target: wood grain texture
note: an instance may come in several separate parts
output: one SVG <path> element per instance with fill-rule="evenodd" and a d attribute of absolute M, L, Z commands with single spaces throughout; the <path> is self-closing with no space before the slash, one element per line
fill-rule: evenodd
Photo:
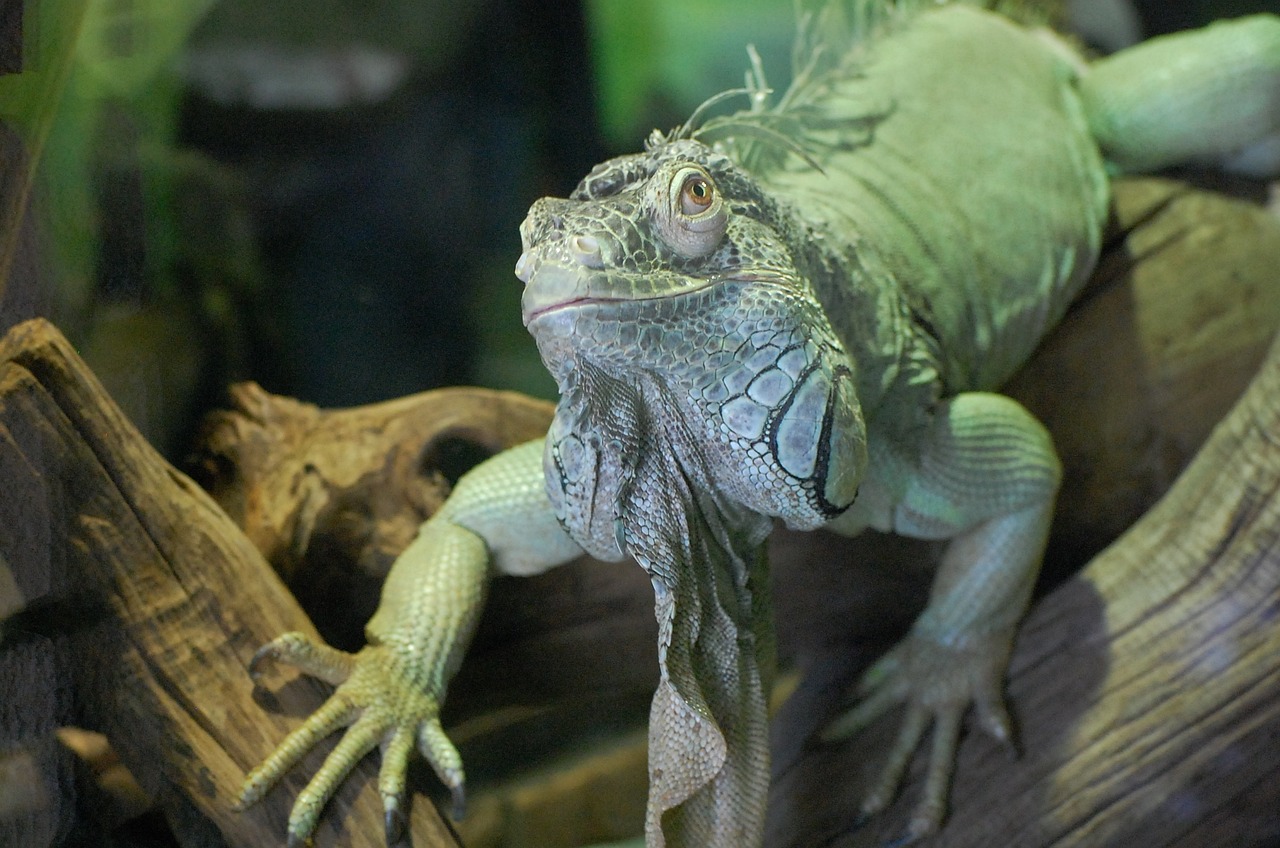
<path fill-rule="evenodd" d="M 75 718 L 105 733 L 142 786 L 161 802 L 184 845 L 264 846 L 280 842 L 291 800 L 320 762 L 315 754 L 262 804 L 241 814 L 231 808 L 245 771 L 267 755 L 298 717 L 319 705 L 326 691 L 313 681 L 295 680 L 255 694 L 245 667 L 257 646 L 286 630 L 314 631 L 306 617 L 248 539 L 198 486 L 163 461 L 121 414 L 62 337 L 45 321 L 31 321 L 14 328 L 0 344 L 0 475 L 6 489 L 0 507 L 0 553 L 16 595 L 25 604 L 80 599 L 100 613 L 38 643 L 54 666 L 52 680 L 6 680 L 6 709 L 42 709 L 46 688 L 69 691 Z M 346 784 L 317 833 L 316 845 L 382 845 L 382 812 L 371 760 Z M 412 808 L 418 845 L 456 845 L 429 802 Z M 36 844 L 32 834 L 18 833 L 14 845 Z"/>
<path fill-rule="evenodd" d="M 395 557 L 414 538 L 421 523 L 442 504 L 458 475 L 485 457 L 545 433 L 551 417 L 551 405 L 515 393 L 472 388 L 441 389 L 351 409 L 322 410 L 313 405 L 268 393 L 252 382 L 231 386 L 229 408 L 209 414 L 188 468 L 283 577 L 332 645 L 352 650 L 363 644 L 363 627 L 376 606 L 382 581 Z"/>
<path fill-rule="evenodd" d="M 1046 568 L 1055 582 L 1074 572 L 1137 519 L 1169 487 L 1254 375 L 1280 323 L 1280 221 L 1254 203 L 1169 178 L 1134 178 L 1115 183 L 1113 223 L 1101 261 L 1082 297 L 1028 363 L 1005 388 L 1049 426 L 1064 464 L 1064 479 Z"/>

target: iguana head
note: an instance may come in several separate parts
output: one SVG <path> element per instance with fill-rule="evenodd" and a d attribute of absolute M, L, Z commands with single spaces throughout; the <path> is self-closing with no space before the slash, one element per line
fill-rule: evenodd
<path fill-rule="evenodd" d="M 739 501 L 803 527 L 819 525 L 851 503 L 865 459 L 862 421 L 855 396 L 852 367 L 793 255 L 795 222 L 728 158 L 696 140 L 655 138 L 644 153 L 613 159 L 595 168 L 567 199 L 544 198 L 534 204 L 520 230 L 524 249 L 515 272 L 526 285 L 522 301 L 523 318 L 561 389 L 563 420 L 585 370 L 624 384 L 656 380 L 710 451 L 716 489 L 736 488 Z"/>
<path fill-rule="evenodd" d="M 697 141 L 652 144 L 644 153 L 616 158 L 601 164 L 582 180 L 569 199 L 545 198 L 534 203 L 521 229 L 524 250 L 515 272 L 527 285 L 522 302 L 525 324 L 538 336 L 537 319 L 571 306 L 645 301 L 682 296 L 728 280 L 795 279 L 785 246 L 766 220 L 760 190 L 727 159 Z"/>

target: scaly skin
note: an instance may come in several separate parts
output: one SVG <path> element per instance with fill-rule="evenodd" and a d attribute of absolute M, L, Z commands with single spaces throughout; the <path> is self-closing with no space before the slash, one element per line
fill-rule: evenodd
<path fill-rule="evenodd" d="M 332 698 L 247 779 L 243 803 L 257 799 L 322 735 L 350 728 L 297 802 L 289 825 L 290 842 L 305 840 L 326 800 L 360 757 L 380 745 L 389 838 L 401 835 L 405 764 L 415 744 L 461 803 L 462 763 L 438 725 L 438 708 L 475 625 L 491 573 L 536 573 L 586 552 L 609 561 L 633 557 L 654 579 L 661 676 L 651 713 L 648 845 L 739 847 L 761 843 L 768 774 L 765 717 L 772 639 L 763 544 L 775 517 L 795 528 L 855 533 L 867 527 L 949 542 L 927 607 L 904 641 L 866 673 L 857 690 L 861 702 L 827 731 L 846 736 L 898 703 L 906 708 L 900 736 L 861 811 L 871 815 L 891 802 L 912 753 L 933 726 L 926 782 L 905 838 L 913 840 L 941 826 L 962 718 L 972 706 L 983 729 L 1005 742 L 1012 736 L 1001 690 L 1016 626 L 1026 608 L 1045 543 L 1061 472 L 1049 435 L 1018 403 L 990 392 L 1019 365 L 1066 308 L 1095 262 L 1107 203 L 1106 165 L 1143 167 L 1220 154 L 1280 132 L 1280 18 L 1261 16 L 1141 46 L 1088 71 L 1063 43 L 972 8 L 911 2 L 912 14 L 889 13 L 877 0 L 846 0 L 871 16 L 873 34 L 841 33 L 839 1 L 826 4 L 808 31 L 812 63 L 779 103 L 719 123 L 723 147 L 704 143 L 717 125 L 652 137 L 644 152 L 598 165 L 568 200 L 540 199 L 521 228 L 524 320 L 562 391 L 548 438 L 500 454 L 471 472 L 392 569 L 364 651 L 351 656 L 288 634 L 260 653 L 339 685 Z"/>

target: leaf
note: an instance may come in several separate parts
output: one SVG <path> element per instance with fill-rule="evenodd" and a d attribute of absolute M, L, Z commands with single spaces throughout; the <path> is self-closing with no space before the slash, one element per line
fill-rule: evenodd
<path fill-rule="evenodd" d="M 0 163 L 0 184 L 6 188 L 0 198 L 0 299 L 1 303 L 18 242 L 18 237 L 40 154 L 56 117 L 74 62 L 75 47 L 89 0 L 46 0 L 28 5 L 24 17 L 24 69 L 21 73 L 0 77 L 0 119 L 19 133 L 26 145 L 25 156 L 10 156 Z"/>
<path fill-rule="evenodd" d="M 165 141 L 174 123 L 173 76 L 165 76 L 190 34 L 217 0 L 44 0 L 28 6 L 24 29 L 25 68 L 21 73 L 0 78 L 0 119 L 17 131 L 25 143 L 26 157 L 12 157 L 0 164 L 0 184 L 7 188 L 0 200 L 0 299 L 12 265 L 22 221 L 37 174 L 41 174 L 59 231 L 53 233 L 55 259 L 66 266 L 59 269 L 60 285 L 87 286 L 95 243 L 89 175 L 104 106 L 132 111 L 148 142 Z"/>

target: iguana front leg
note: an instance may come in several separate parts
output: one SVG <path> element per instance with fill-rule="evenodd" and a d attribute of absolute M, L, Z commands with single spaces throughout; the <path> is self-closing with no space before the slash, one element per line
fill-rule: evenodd
<path fill-rule="evenodd" d="M 962 719 L 972 704 L 982 727 L 997 739 L 1010 743 L 1011 731 L 1003 696 L 1003 683 L 1017 623 L 1025 612 L 1041 561 L 1060 477 L 1060 465 L 1046 429 L 1015 401 L 996 394 L 967 393 L 942 404 L 929 427 L 917 462 L 888 485 L 901 494 L 882 518 L 897 533 L 925 539 L 950 539 L 927 606 L 906 639 L 866 672 L 856 693 L 865 699 L 826 730 L 829 738 L 856 732 L 896 703 L 906 702 L 904 723 L 879 777 L 861 805 L 864 816 L 879 812 L 891 802 L 911 757 L 932 722 L 933 734 L 925 787 L 909 824 L 908 842 L 937 830 L 943 818 Z M 832 525 L 837 532 L 854 530 L 858 515 Z"/>
<path fill-rule="evenodd" d="M 296 800 L 288 824 L 289 846 L 305 844 L 324 806 L 356 764 L 376 746 L 382 750 L 379 788 L 386 811 L 388 844 L 398 844 L 405 826 L 403 798 L 407 765 L 415 746 L 453 793 L 455 809 L 462 805 L 464 774 L 460 756 L 441 728 L 438 717 L 448 684 L 464 655 L 482 609 L 490 573 L 529 575 L 574 558 L 582 551 L 559 526 L 546 496 L 542 466 L 542 439 L 502 452 L 464 475 L 444 507 L 423 526 L 415 540 L 395 561 L 384 585 L 380 605 L 366 628 L 369 644 L 354 655 L 339 651 L 297 633 L 285 634 L 262 648 L 251 663 L 252 672 L 265 660 L 279 660 L 338 686 L 333 695 L 246 778 L 240 801 L 245 807 L 259 799 L 320 740 L 345 727 L 344 736 Z"/>

